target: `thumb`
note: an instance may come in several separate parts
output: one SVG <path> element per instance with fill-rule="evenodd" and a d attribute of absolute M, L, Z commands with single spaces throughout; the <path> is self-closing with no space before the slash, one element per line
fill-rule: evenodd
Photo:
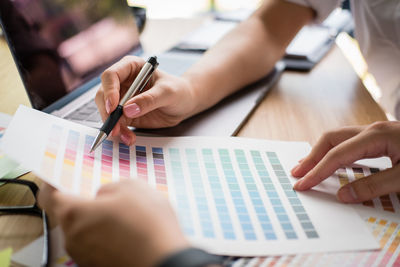
<path fill-rule="evenodd" d="M 50 217 L 55 220 L 54 223 L 58 224 L 64 221 L 68 221 L 69 222 L 75 219 L 78 208 L 82 208 L 85 204 L 90 202 L 90 200 L 68 194 L 61 192 L 52 186 L 44 182 L 39 191 L 38 198 L 38 203 L 41 208 L 45 210 Z"/>
<path fill-rule="evenodd" d="M 339 200 L 345 203 L 356 203 L 361 202 L 394 192 L 400 192 L 400 181 L 399 177 L 400 173 L 400 165 L 379 172 L 361 179 L 359 179 L 348 184 L 339 189 L 337 196 Z"/>

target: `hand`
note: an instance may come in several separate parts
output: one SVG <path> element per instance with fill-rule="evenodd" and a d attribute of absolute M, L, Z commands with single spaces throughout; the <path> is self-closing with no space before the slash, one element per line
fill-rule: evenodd
<path fill-rule="evenodd" d="M 154 266 L 165 257 L 174 252 L 189 246 L 180 228 L 174 213 L 167 199 L 140 180 L 126 180 L 121 182 L 106 185 L 99 190 L 95 199 L 84 199 L 64 194 L 46 184 L 39 192 L 39 205 L 44 208 L 51 218 L 59 222 L 65 235 L 66 250 L 79 266 Z"/>
<path fill-rule="evenodd" d="M 132 145 L 135 141 L 135 134 L 126 126 L 131 126 L 141 128 L 157 128 L 174 126 L 195 113 L 195 103 L 196 97 L 192 96 L 193 91 L 188 80 L 184 78 L 173 76 L 158 70 L 156 70 L 153 74 L 144 92 L 131 98 L 124 106 L 124 114 L 114 128 L 112 132 L 112 136 L 120 136 L 122 142 L 128 145 Z M 132 56 L 127 56 L 104 71 L 101 77 L 102 84 L 96 96 L 95 100 L 102 118 L 103 122 L 117 106 L 139 72 L 145 62 L 143 59 Z"/>
<path fill-rule="evenodd" d="M 374 158 L 383 156 L 387 156 L 391 159 L 392 167 L 383 171 L 355 181 L 344 186 L 337 193 L 338 199 L 343 202 L 350 203 L 362 202 L 373 198 L 393 192 L 400 192 L 400 122 L 378 122 L 367 126 L 346 127 L 338 130 L 329 132 L 323 135 L 314 147 L 308 156 L 301 161 L 299 165 L 292 169 L 292 175 L 296 177 L 303 177 L 294 185 L 294 189 L 300 191 L 307 190 L 318 184 L 331 175 L 339 168 L 364 158 Z"/>

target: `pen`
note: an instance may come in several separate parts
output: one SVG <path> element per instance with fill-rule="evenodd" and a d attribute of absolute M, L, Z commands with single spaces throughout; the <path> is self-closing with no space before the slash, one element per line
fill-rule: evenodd
<path fill-rule="evenodd" d="M 90 152 L 91 153 L 106 139 L 122 115 L 123 113 L 123 106 L 130 98 L 136 94 L 141 92 L 146 85 L 155 69 L 157 68 L 158 64 L 156 56 L 151 56 L 147 61 L 142 68 L 132 84 L 124 96 L 120 101 L 117 107 L 109 116 L 100 129 L 98 134 L 91 147 Z"/>

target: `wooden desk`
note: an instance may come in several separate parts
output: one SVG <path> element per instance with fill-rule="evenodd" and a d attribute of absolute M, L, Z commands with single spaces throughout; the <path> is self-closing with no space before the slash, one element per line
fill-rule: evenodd
<path fill-rule="evenodd" d="M 307 141 L 314 144 L 321 134 L 330 129 L 347 125 L 367 124 L 380 120 L 386 120 L 386 116 L 380 107 L 376 104 L 338 48 L 334 48 L 310 73 L 286 72 L 277 84 L 255 111 L 239 133 L 238 136 L 279 140 Z M 20 103 L 27 104 L 29 103 L 11 56 L 5 42 L 1 38 L 0 43 L 0 112 L 13 114 Z M 184 34 L 199 25 L 205 20 L 201 18 L 193 20 L 178 19 L 165 21 L 161 20 L 149 21 L 142 36 L 146 52 L 158 52 L 166 49 L 177 41 Z M 28 243 L 40 234 L 40 221 L 19 216 L 14 218 L 0 218 L 0 249 L 11 244 L 17 250 Z M 19 203 L 27 197 L 22 193 L 3 186 L 0 190 L 0 205 L 12 203 Z M 38 181 L 31 173 L 23 177 Z M 170 30 L 166 33 L 159 30 L 165 28 L 167 23 Z"/>

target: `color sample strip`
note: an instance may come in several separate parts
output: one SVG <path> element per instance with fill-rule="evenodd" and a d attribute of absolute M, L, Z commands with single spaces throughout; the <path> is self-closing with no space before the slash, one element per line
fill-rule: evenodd
<path fill-rule="evenodd" d="M 49 134 L 46 148 L 43 159 L 42 160 L 41 171 L 42 171 L 50 177 L 54 177 L 54 169 L 60 141 L 61 141 L 62 127 L 57 126 L 53 125 L 51 129 Z"/>
<path fill-rule="evenodd" d="M 109 140 L 105 140 L 102 144 L 101 166 L 101 175 L 100 180 L 101 184 L 106 184 L 112 182 L 112 177 L 113 157 L 113 142 Z"/>
<path fill-rule="evenodd" d="M 392 237 L 398 225 L 398 223 L 391 222 L 385 233 L 380 241 L 381 247 L 384 247 Z M 388 247 L 387 251 L 382 258 L 381 263 L 383 265 L 388 265 L 390 259 L 392 258 L 394 250 L 392 249 L 397 245 L 393 243 L 397 241 L 393 241 L 391 245 Z M 393 248 L 390 247 L 393 245 Z"/>
<path fill-rule="evenodd" d="M 277 238 L 267 211 L 261 198 L 260 193 L 259 193 L 249 166 L 244 151 L 236 148 L 235 153 L 236 159 L 238 163 L 240 171 L 246 186 L 248 193 L 250 197 L 258 219 L 264 234 L 264 237 L 268 240 L 276 240 Z M 280 217 L 279 220 L 283 220 L 285 221 L 290 219 L 286 216 L 287 218 Z"/>
<path fill-rule="evenodd" d="M 157 148 L 153 147 L 152 150 L 153 161 L 153 165 L 155 173 L 156 185 L 157 190 L 158 190 L 165 193 L 166 195 L 168 192 L 168 188 L 167 183 L 165 166 L 163 150 L 162 148 Z"/>
<path fill-rule="evenodd" d="M 272 206 L 281 226 L 281 227 L 285 234 L 286 238 L 291 239 L 296 239 L 298 238 L 296 233 L 291 222 L 288 217 L 287 212 L 277 192 L 269 174 L 266 168 L 263 160 L 259 151 L 251 151 L 252 158 L 258 174 L 264 187 L 266 193 Z M 285 185 L 286 189 L 290 190 L 293 187 Z"/>
<path fill-rule="evenodd" d="M 137 175 L 139 179 L 148 180 L 147 160 L 146 147 L 142 146 L 136 146 L 136 159 Z"/>
<path fill-rule="evenodd" d="M 305 233 L 308 238 L 320 238 L 314 226 L 304 208 L 302 204 L 295 191 L 293 191 L 292 186 L 288 177 L 275 152 L 265 152 L 270 162 L 275 174 L 276 175 L 285 194 L 303 229 Z"/>
<path fill-rule="evenodd" d="M 395 210 L 389 195 L 384 195 L 379 197 L 382 207 L 385 211 L 394 212 Z M 370 171 L 371 175 L 378 173 L 381 170 L 377 168 L 370 168 Z"/>
<path fill-rule="evenodd" d="M 79 142 L 79 136 L 80 136 L 79 132 L 73 131 L 74 130 L 69 130 L 67 138 L 67 141 L 64 154 L 63 164 L 60 181 L 62 186 L 65 188 L 73 190 L 73 181 L 75 166 L 76 157 L 78 144 Z"/>
<path fill-rule="evenodd" d="M 86 196 L 90 196 L 92 192 L 93 180 L 93 174 L 94 158 L 92 154 L 90 154 L 91 143 L 92 144 L 94 140 L 94 136 L 90 136 L 86 135 L 85 138 L 83 161 L 81 174 L 82 176 L 81 193 L 85 195 Z"/>
<path fill-rule="evenodd" d="M 400 198 L 400 194 L 393 193 L 391 194 L 382 196 L 373 200 L 369 200 L 362 203 L 364 206 L 380 208 L 374 204 L 374 201 L 381 204 L 383 210 L 391 212 L 396 212 L 395 206 L 393 202 L 394 200 L 399 202 Z M 353 174 L 355 179 L 359 179 L 364 178 L 369 171 L 371 175 L 376 173 L 381 170 L 377 168 L 357 168 L 347 168 L 348 171 Z M 344 168 L 340 168 L 337 172 L 339 180 L 341 187 L 351 182 Z"/>
<path fill-rule="evenodd" d="M 230 214 L 228 210 L 227 205 L 225 198 L 219 178 L 214 158 L 213 153 L 211 149 L 202 149 L 203 162 L 205 170 L 206 170 L 207 176 L 213 197 L 219 220 L 224 239 L 232 240 L 237 238 L 236 237 L 233 227 Z"/>
<path fill-rule="evenodd" d="M 399 256 L 397 254 L 394 258 L 392 253 L 389 249 L 390 247 L 392 251 L 395 251 L 398 246 L 398 242 L 395 237 L 399 235 L 399 224 L 394 222 L 389 221 L 380 219 L 371 220 L 371 218 L 367 221 L 372 222 L 373 220 L 372 230 L 373 228 L 373 234 L 379 241 L 380 245 L 382 249 L 380 252 L 370 253 L 364 262 L 369 266 L 375 265 L 384 266 L 388 266 L 394 264 L 390 261 L 396 260 L 394 259 Z"/>
<path fill-rule="evenodd" d="M 190 175 L 190 178 L 197 208 L 201 227 L 202 235 L 208 238 L 215 238 L 215 234 L 207 200 L 200 168 L 198 158 L 196 154 L 196 149 L 185 149 L 186 157 Z"/>
<path fill-rule="evenodd" d="M 242 193 L 237 180 L 235 172 L 233 168 L 229 153 L 227 149 L 218 149 L 219 153 L 220 159 L 222 163 L 222 167 L 228 186 L 234 205 L 239 222 L 246 240 L 256 240 L 256 235 L 246 205 L 243 198 Z"/>
<path fill-rule="evenodd" d="M 126 179 L 130 178 L 130 156 L 129 147 L 122 143 L 119 143 L 119 175 L 121 179 Z"/>
<path fill-rule="evenodd" d="M 341 186 L 343 186 L 349 183 L 349 178 L 348 176 L 345 168 L 339 168 L 337 171 L 337 173 L 339 180 Z"/>
<path fill-rule="evenodd" d="M 356 180 L 365 177 L 365 176 L 364 172 L 362 168 L 357 168 L 356 167 L 352 168 L 352 169 L 354 177 Z M 363 202 L 364 207 L 365 206 L 374 207 L 374 204 L 372 200 L 368 200 L 368 201 Z"/>
<path fill-rule="evenodd" d="M 179 150 L 175 148 L 170 148 L 169 150 L 170 162 L 172 170 L 174 184 L 175 190 L 175 194 L 177 202 L 177 206 L 178 216 L 182 225 L 183 231 L 188 235 L 194 235 L 194 230 L 192 218 L 192 213 L 190 209 L 189 199 L 187 195 L 187 190 L 185 182 L 184 177 Z"/>

